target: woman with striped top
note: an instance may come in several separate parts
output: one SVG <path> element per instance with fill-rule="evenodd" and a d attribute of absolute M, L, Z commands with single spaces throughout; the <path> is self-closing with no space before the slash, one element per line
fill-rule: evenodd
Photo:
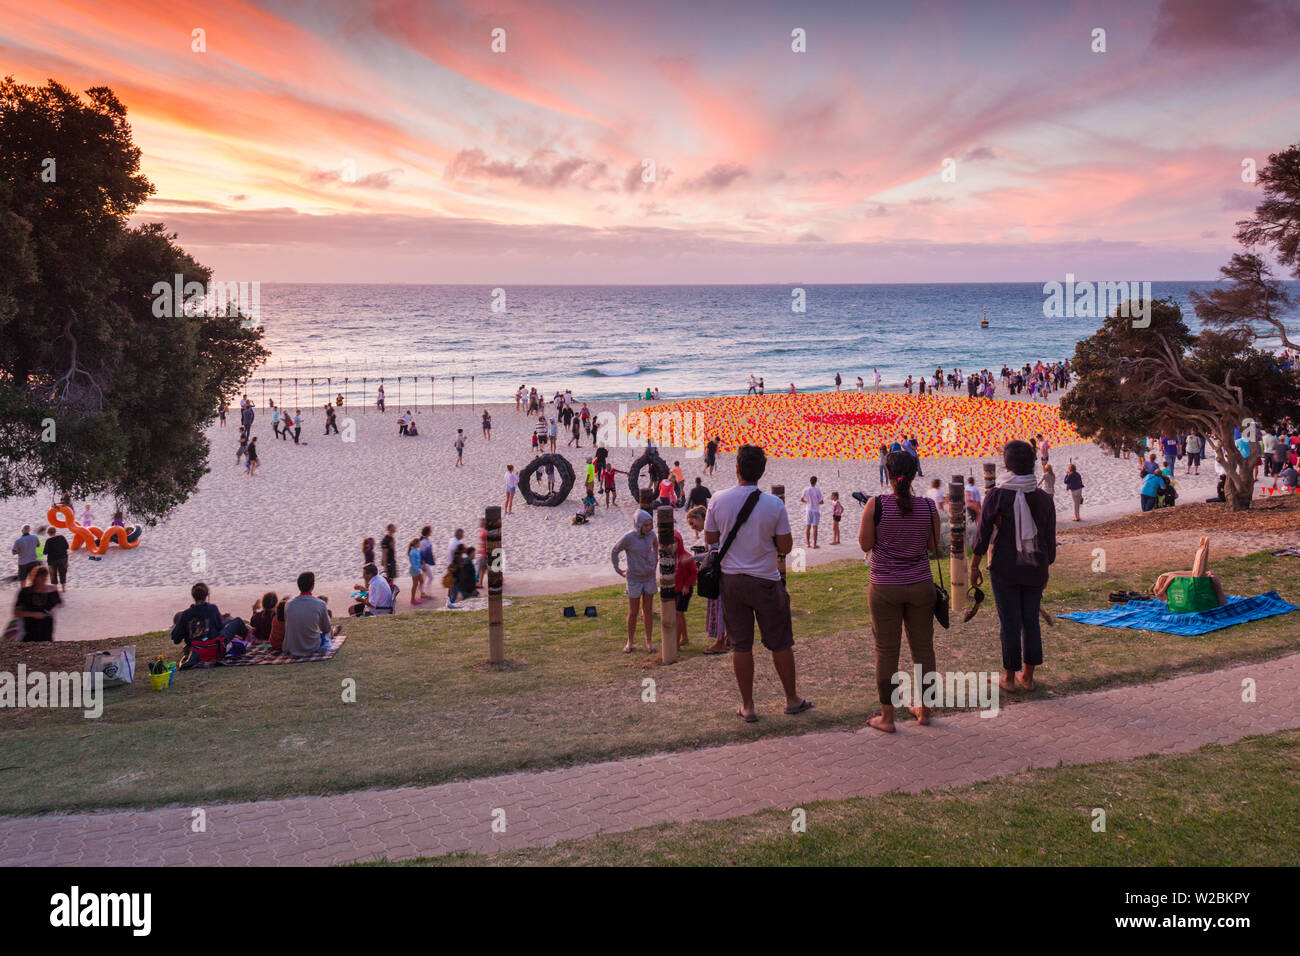
<path fill-rule="evenodd" d="M 937 549 L 939 536 L 939 513 L 930 498 L 912 496 L 911 484 L 918 471 L 917 459 L 903 450 L 889 453 L 885 465 L 892 493 L 872 498 L 864 508 L 858 539 L 863 552 L 871 555 L 868 603 L 874 636 L 877 686 L 882 710 L 869 719 L 868 725 L 885 733 L 895 733 L 893 696 L 904 627 L 914 664 L 919 665 L 925 682 L 936 669 L 933 641 L 933 612 L 935 595 L 928 551 Z M 922 726 L 930 723 L 930 710 L 920 703 L 921 686 L 913 686 L 917 705 L 908 708 Z"/>

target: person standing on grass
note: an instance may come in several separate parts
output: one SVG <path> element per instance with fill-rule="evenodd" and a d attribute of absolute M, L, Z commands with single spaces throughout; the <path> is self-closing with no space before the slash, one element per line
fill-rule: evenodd
<path fill-rule="evenodd" d="M 1082 491 L 1084 484 L 1075 464 L 1072 462 L 1067 465 L 1067 472 L 1064 478 L 1064 486 L 1070 493 L 1073 510 L 1073 521 L 1080 521 L 1080 509 L 1083 499 Z"/>
<path fill-rule="evenodd" d="M 683 537 L 679 531 L 674 530 L 675 554 L 675 576 L 674 580 L 675 600 L 675 630 L 679 647 L 689 646 L 686 615 L 698 575 L 698 567 L 685 547 Z"/>
<path fill-rule="evenodd" d="M 626 592 L 629 602 L 627 621 L 627 639 L 623 652 L 632 653 L 639 611 L 643 614 L 646 650 L 653 651 L 653 598 L 657 591 L 655 576 L 658 568 L 658 548 L 651 531 L 653 523 L 651 515 L 643 509 L 638 509 L 633 519 L 633 530 L 627 533 L 615 544 L 610 553 L 611 561 L 615 571 L 626 580 Z M 620 567 L 619 553 L 627 554 L 627 570 Z"/>
<path fill-rule="evenodd" d="M 1003 449 L 1004 466 L 1010 474 L 988 495 L 972 544 L 970 579 L 972 587 L 982 583 L 981 560 L 992 549 L 988 567 L 999 618 L 1003 674 L 998 684 L 1003 691 L 1035 690 L 1034 669 L 1043 663 L 1040 617 L 1041 598 L 1049 577 L 1049 567 L 1056 558 L 1056 513 L 1052 498 L 1036 488 L 1033 449 L 1027 442 L 1011 441 Z"/>
<path fill-rule="evenodd" d="M 51 584 L 60 586 L 61 592 L 66 592 L 66 581 L 68 562 L 69 542 L 54 526 L 50 526 L 44 548 L 44 555 L 50 574 Z"/>
<path fill-rule="evenodd" d="M 896 733 L 894 693 L 902 639 L 905 630 L 914 665 L 921 669 L 923 684 L 937 674 L 933 638 L 935 594 L 929 552 L 938 548 L 940 525 L 939 512 L 930 498 L 913 496 L 911 484 L 917 474 L 915 458 L 905 451 L 890 452 L 886 465 L 892 493 L 871 498 L 863 510 L 859 532 L 859 544 L 864 554 L 871 554 L 868 594 L 868 604 L 875 645 L 875 674 L 882 709 L 867 720 L 869 727 L 887 733 Z M 929 725 L 932 714 L 922 702 L 922 687 L 914 687 L 915 705 L 908 708 L 920 725 Z"/>
<path fill-rule="evenodd" d="M 720 596 L 726 628 L 733 647 L 733 668 L 742 702 L 735 715 L 749 724 L 758 720 L 753 699 L 753 643 L 756 623 L 763 644 L 770 652 L 786 698 L 785 714 L 795 715 L 812 708 L 813 704 L 797 695 L 793 635 L 789 596 L 779 570 L 778 557 L 790 552 L 794 544 L 785 504 L 777 497 L 761 492 L 756 486 L 766 467 L 766 454 L 760 446 L 742 445 L 736 453 L 737 485 L 714 495 L 705 519 L 705 539 L 709 546 L 732 539 L 723 558 Z"/>
<path fill-rule="evenodd" d="M 723 618 L 720 598 L 706 599 L 705 628 L 706 636 L 713 639 L 713 643 L 702 652 L 710 656 L 724 653 L 729 648 Z M 707 508 L 701 504 L 688 509 L 686 516 L 688 525 L 694 532 L 697 539 L 704 530 L 707 513 Z M 717 550 L 716 546 L 704 545 L 700 555 L 691 559 L 699 565 L 710 550 Z"/>
<path fill-rule="evenodd" d="M 513 513 L 513 506 L 514 498 L 518 488 L 519 481 L 518 476 L 515 472 L 513 464 L 506 465 L 505 488 L 505 502 L 503 514 L 509 514 Z"/>

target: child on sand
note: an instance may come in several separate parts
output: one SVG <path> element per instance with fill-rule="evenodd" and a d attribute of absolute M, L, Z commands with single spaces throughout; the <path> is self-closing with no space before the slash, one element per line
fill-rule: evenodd
<path fill-rule="evenodd" d="M 518 476 L 515 472 L 513 464 L 506 465 L 505 488 L 506 499 L 503 514 L 509 514 L 513 513 L 513 504 L 519 481 Z"/>
<path fill-rule="evenodd" d="M 833 527 L 833 537 L 831 543 L 833 545 L 837 545 L 841 543 L 840 534 L 840 526 L 844 509 L 840 501 L 838 492 L 832 492 L 831 495 Z"/>
<path fill-rule="evenodd" d="M 408 545 L 408 555 L 409 571 L 412 581 L 412 588 L 410 598 L 410 606 L 416 606 L 422 603 L 421 595 L 423 581 L 421 548 L 421 539 L 417 538 L 411 540 Z"/>

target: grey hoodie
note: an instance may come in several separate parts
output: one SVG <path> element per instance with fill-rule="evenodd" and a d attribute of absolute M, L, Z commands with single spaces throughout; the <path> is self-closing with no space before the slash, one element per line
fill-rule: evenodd
<path fill-rule="evenodd" d="M 616 571 L 620 570 L 619 552 L 627 552 L 627 576 L 629 580 L 644 581 L 654 581 L 657 572 L 658 558 L 658 550 L 653 529 L 648 534 L 640 535 L 639 528 L 641 524 L 652 519 L 649 513 L 643 510 L 638 510 L 634 519 L 633 530 L 624 535 L 611 551 L 611 561 Z"/>

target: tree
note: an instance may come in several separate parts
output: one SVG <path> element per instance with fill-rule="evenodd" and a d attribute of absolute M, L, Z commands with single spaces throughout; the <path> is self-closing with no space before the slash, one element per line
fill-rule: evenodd
<path fill-rule="evenodd" d="M 1251 252 L 1233 254 L 1228 265 L 1220 269 L 1220 273 L 1230 284 L 1224 288 L 1215 289 L 1203 294 L 1193 290 L 1191 297 L 1197 316 L 1205 326 L 1224 331 L 1240 330 L 1258 341 L 1277 341 L 1282 347 L 1300 349 L 1291 339 L 1283 317 L 1293 306 L 1290 296 L 1260 256 Z"/>
<path fill-rule="evenodd" d="M 23 86 L 6 77 L 0 84 L 0 496 L 30 495 L 45 487 L 55 495 L 112 495 L 123 508 L 152 524 L 188 498 L 207 469 L 208 444 L 203 431 L 215 418 L 219 407 L 266 357 L 259 328 L 246 328 L 240 316 L 205 316 L 190 304 L 166 319 L 154 317 L 154 283 L 208 282 L 212 273 L 182 250 L 159 223 L 130 228 L 126 219 L 154 190 L 139 170 L 140 150 L 133 145 L 125 108 L 108 88 L 90 89 L 83 99 L 52 80 L 44 87 Z"/>
<path fill-rule="evenodd" d="M 1278 153 L 1270 155 L 1268 164 L 1257 174 L 1257 182 L 1266 196 L 1258 205 L 1253 216 L 1237 223 L 1238 229 L 1236 237 L 1241 244 L 1249 248 L 1261 245 L 1271 248 L 1280 264 L 1291 268 L 1296 279 L 1300 279 L 1300 143 Z"/>
<path fill-rule="evenodd" d="M 1223 331 L 1209 328 L 1194 336 L 1183 320 L 1180 307 L 1171 298 L 1152 301 L 1150 326 L 1136 329 L 1118 308 L 1093 336 L 1078 343 L 1072 365 L 1078 381 L 1061 402 L 1061 414 L 1086 438 L 1092 438 L 1111 449 L 1138 451 L 1144 436 L 1198 431 L 1212 442 L 1217 459 L 1227 473 L 1226 497 L 1231 511 L 1249 509 L 1253 496 L 1254 466 L 1260 455 L 1257 439 L 1244 456 L 1234 441 L 1239 431 L 1249 439 L 1261 423 L 1275 423 L 1300 414 L 1300 378 L 1295 368 L 1284 368 L 1273 355 L 1254 348 L 1249 332 L 1239 328 Z"/>

